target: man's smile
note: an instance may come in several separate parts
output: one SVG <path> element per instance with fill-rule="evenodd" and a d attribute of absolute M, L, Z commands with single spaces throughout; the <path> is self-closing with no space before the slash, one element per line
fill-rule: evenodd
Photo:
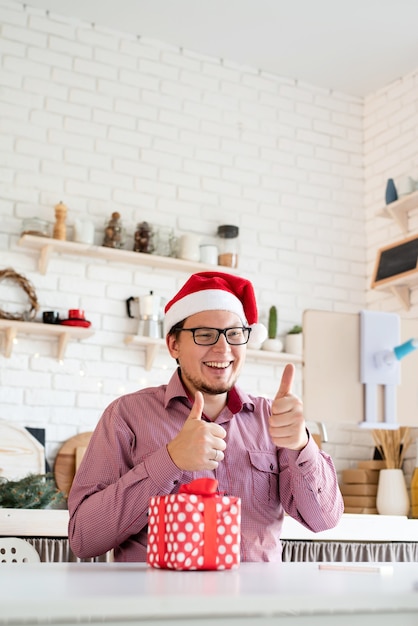
<path fill-rule="evenodd" d="M 220 362 L 210 361 L 203 363 L 207 366 L 211 368 L 221 369 L 225 369 L 231 365 L 232 363 L 232 361 Z"/>

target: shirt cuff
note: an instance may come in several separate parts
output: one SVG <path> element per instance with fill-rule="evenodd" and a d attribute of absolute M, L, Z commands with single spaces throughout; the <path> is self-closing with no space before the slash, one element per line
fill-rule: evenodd
<path fill-rule="evenodd" d="M 318 447 L 315 441 L 312 437 L 309 431 L 307 429 L 308 437 L 308 441 L 304 448 L 299 451 L 295 450 L 287 449 L 287 452 L 289 464 L 300 469 L 305 466 L 306 467 L 315 461 L 317 457 L 318 451 Z"/>
<path fill-rule="evenodd" d="M 155 452 L 146 457 L 144 461 L 145 468 L 149 477 L 157 486 L 160 493 L 171 493 L 177 484 L 180 482 L 183 475 L 183 471 L 177 467 L 171 458 L 165 445 Z"/>

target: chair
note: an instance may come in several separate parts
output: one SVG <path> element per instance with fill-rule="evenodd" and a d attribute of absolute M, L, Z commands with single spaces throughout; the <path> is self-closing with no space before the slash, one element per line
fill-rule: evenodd
<path fill-rule="evenodd" d="M 14 537 L 0 537 L 0 563 L 33 563 L 40 562 L 40 557 L 36 549 L 27 541 L 23 539 Z"/>

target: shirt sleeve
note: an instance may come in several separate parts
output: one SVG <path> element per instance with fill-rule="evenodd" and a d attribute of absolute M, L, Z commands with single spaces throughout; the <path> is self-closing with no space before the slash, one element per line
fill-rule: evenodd
<path fill-rule="evenodd" d="M 286 512 L 304 526 L 314 532 L 318 532 L 335 527 L 338 523 L 343 513 L 344 507 L 343 499 L 338 485 L 338 481 L 334 465 L 330 456 L 320 449 L 310 435 L 307 445 L 300 451 L 294 451 L 286 449 L 279 449 L 278 453 L 280 473 L 279 492 L 281 502 Z"/>
<path fill-rule="evenodd" d="M 183 472 L 173 463 L 165 445 L 148 454 L 137 464 L 132 464 L 132 452 L 135 436 L 124 421 L 118 417 L 117 400 L 106 409 L 93 434 L 88 447 L 73 482 L 68 499 L 68 507 L 70 515 L 68 533 L 71 550 L 80 558 L 89 558 L 101 555 L 124 542 L 131 536 L 139 533 L 147 526 L 149 500 L 152 495 L 165 495 L 176 489 L 176 484 L 181 481 Z"/>

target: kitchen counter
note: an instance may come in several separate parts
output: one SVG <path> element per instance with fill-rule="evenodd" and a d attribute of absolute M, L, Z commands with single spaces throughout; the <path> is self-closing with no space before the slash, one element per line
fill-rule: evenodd
<path fill-rule="evenodd" d="M 367 515 L 344 514 L 339 524 L 333 529 L 317 533 L 313 533 L 287 515 L 284 520 L 282 539 L 306 541 L 337 541 L 376 542 L 380 541 L 405 542 L 418 542 L 418 519 L 411 519 L 401 516 Z M 67 537 L 68 510 L 38 510 L 4 509 L 0 508 L 0 536 Z"/>
<path fill-rule="evenodd" d="M 416 564 L 403 562 L 387 566 L 349 563 L 327 569 L 315 563 L 243 563 L 237 570 L 186 572 L 152 569 L 143 564 L 119 563 L 43 563 L 39 564 L 1 564 L 0 568 L 3 574 L 0 589 L 0 625 L 56 624 L 79 625 L 101 622 L 114 626 L 129 624 L 204 624 L 208 626 L 279 624 L 283 626 L 327 626 L 356 624 L 360 626 L 392 626 L 396 621 L 404 626 L 415 626 L 418 622 L 418 573 Z"/>

